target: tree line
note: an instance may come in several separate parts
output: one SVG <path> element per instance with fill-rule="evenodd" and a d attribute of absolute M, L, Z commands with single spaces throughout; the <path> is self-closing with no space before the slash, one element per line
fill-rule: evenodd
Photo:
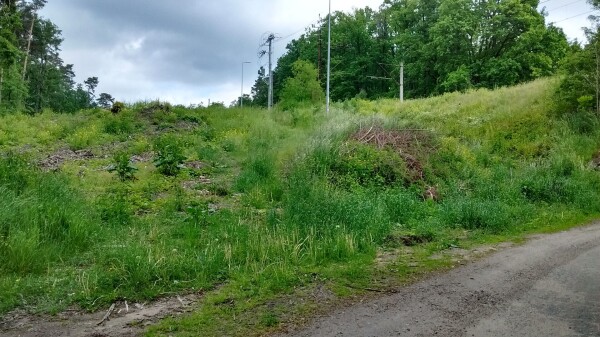
<path fill-rule="evenodd" d="M 545 13 L 538 11 L 539 0 L 386 0 L 377 11 L 370 8 L 356 9 L 350 13 L 338 12 L 332 13 L 331 100 L 341 101 L 357 97 L 369 99 L 398 97 L 400 62 L 405 64 L 405 97 L 415 98 L 474 88 L 491 88 L 512 85 L 555 74 L 572 48 L 561 28 L 545 23 Z M 302 35 L 288 44 L 274 71 L 274 91 L 276 100 L 282 99 L 288 79 L 295 77 L 295 64 L 299 59 L 308 62 L 317 70 L 316 80 L 325 89 L 327 44 L 327 17 L 318 23 L 308 27 Z M 262 67 L 252 91 L 252 99 L 256 105 L 266 105 L 267 75 Z"/>
<path fill-rule="evenodd" d="M 24 111 L 30 113 L 38 113 L 45 109 L 50 109 L 57 112 L 73 112 L 98 105 L 109 106 L 114 101 L 110 94 L 103 93 L 96 97 L 95 90 L 99 82 L 98 77 L 90 77 L 82 83 L 76 83 L 72 64 L 65 64 L 59 54 L 62 41 L 61 30 L 51 21 L 40 16 L 39 12 L 45 5 L 48 0 L 0 0 L 0 113 Z"/>
<path fill-rule="evenodd" d="M 594 26 L 585 29 L 585 34 L 587 38 L 587 43 L 583 45 L 575 44 L 572 47 L 568 55 L 563 62 L 563 77 L 557 95 L 557 101 L 559 105 L 559 110 L 572 113 L 580 119 L 587 120 L 588 128 L 590 128 L 589 122 L 593 120 L 596 125 L 600 116 L 600 41 L 599 37 L 600 29 L 600 17 L 594 16 L 589 16 Z M 589 0 L 588 2 L 596 9 L 600 9 L 600 0 Z"/>

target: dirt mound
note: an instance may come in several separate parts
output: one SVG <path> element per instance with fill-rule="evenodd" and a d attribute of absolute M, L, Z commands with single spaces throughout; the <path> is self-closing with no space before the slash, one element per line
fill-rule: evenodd
<path fill-rule="evenodd" d="M 40 162 L 39 165 L 43 170 L 47 171 L 51 171 L 58 170 L 65 161 L 72 160 L 91 159 L 96 157 L 91 151 L 87 150 L 79 150 L 75 151 L 68 149 L 60 149 L 49 156 L 45 159 Z"/>
<path fill-rule="evenodd" d="M 410 173 L 411 177 L 414 181 L 420 180 L 424 180 L 424 163 L 428 157 L 435 149 L 433 136 L 429 130 L 417 129 L 387 130 L 379 126 L 372 126 L 368 128 L 364 127 L 359 129 L 358 131 L 351 135 L 350 139 L 364 144 L 368 144 L 380 149 L 387 148 L 391 148 L 401 156 L 404 160 Z"/>

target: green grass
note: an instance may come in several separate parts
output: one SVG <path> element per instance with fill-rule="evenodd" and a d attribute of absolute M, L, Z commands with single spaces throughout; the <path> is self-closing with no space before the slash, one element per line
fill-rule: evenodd
<path fill-rule="evenodd" d="M 100 309 L 119 299 L 142 301 L 174 293 L 203 290 L 208 292 L 197 312 L 179 319 L 170 319 L 151 329 L 150 335 L 252 335 L 275 329 L 282 323 L 315 312 L 318 303 L 308 301 L 292 306 L 279 305 L 289 297 L 302 296 L 321 285 L 339 297 L 353 296 L 374 283 L 383 288 L 392 287 L 426 271 L 450 266 L 448 260 L 427 260 L 429 256 L 446 248 L 522 238 L 526 233 L 555 230 L 582 223 L 600 214 L 600 173 L 587 169 L 587 164 L 600 147 L 600 131 L 580 133 L 565 119 L 557 118 L 551 98 L 557 80 L 547 79 L 495 91 L 481 90 L 401 103 L 391 100 L 369 101 L 354 100 L 334 105 L 329 116 L 313 108 L 289 112 L 255 109 L 187 108 L 156 102 L 137 103 L 117 115 L 97 110 L 72 115 L 4 116 L 0 122 L 0 192 L 5 196 L 0 202 L 0 313 L 19 307 L 36 312 L 57 312 L 75 303 L 88 310 Z M 62 148 L 90 150 L 94 158 L 67 158 L 56 173 L 36 168 L 37 163 Z M 406 256 L 394 256 L 390 266 L 383 268 L 373 261 L 384 251 L 393 252 L 408 244 L 416 244 L 410 257 L 422 266 L 411 268 Z M 133 157 L 133 179 L 122 179 L 108 171 L 117 153 Z M 409 138 L 380 148 L 354 134 L 372 128 L 392 137 Z M 165 172 L 152 151 L 176 147 L 175 165 L 184 157 L 183 164 Z M 422 198 L 431 189 L 437 192 L 436 202 Z"/>

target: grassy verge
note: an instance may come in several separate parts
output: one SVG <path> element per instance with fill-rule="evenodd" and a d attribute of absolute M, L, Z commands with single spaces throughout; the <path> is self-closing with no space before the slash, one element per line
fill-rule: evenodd
<path fill-rule="evenodd" d="M 389 100 L 371 102 L 354 100 L 338 104 L 327 117 L 318 110 L 270 113 L 259 109 L 190 109 L 153 102 L 131 106 L 119 115 L 93 110 L 74 116 L 45 115 L 3 117 L 16 131 L 0 130 L 0 145 L 5 153 L 0 163 L 0 188 L 11 197 L 0 200 L 0 313 L 20 306 L 35 312 L 55 312 L 75 303 L 92 311 L 119 299 L 143 300 L 185 291 L 209 291 L 195 314 L 151 328 L 150 335 L 252 335 L 281 328 L 282 322 L 293 322 L 349 297 L 391 288 L 432 270 L 451 267 L 453 260 L 429 258 L 448 248 L 519 239 L 532 232 L 557 230 L 585 222 L 600 214 L 600 174 L 586 165 L 600 148 L 599 131 L 582 132 L 554 114 L 550 99 L 556 82 L 550 79 L 512 88 L 449 95 L 402 104 Z M 37 129 L 41 132 L 28 134 L 21 129 Z"/>

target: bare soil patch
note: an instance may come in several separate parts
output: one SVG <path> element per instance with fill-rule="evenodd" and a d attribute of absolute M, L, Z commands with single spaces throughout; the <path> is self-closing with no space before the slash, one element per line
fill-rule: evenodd
<path fill-rule="evenodd" d="M 39 315 L 32 315 L 22 311 L 14 311 L 4 316 L 0 321 L 0 337 L 11 337 L 16 336 L 29 337 L 64 336 L 79 337 L 140 336 L 147 327 L 166 317 L 177 316 L 193 310 L 195 304 L 202 297 L 202 293 L 194 293 L 189 295 L 166 298 L 150 303 L 128 303 L 124 301 L 115 303 L 113 309 L 105 320 L 104 318 L 110 311 L 90 313 L 76 309 L 66 311 L 55 316 Z"/>
<path fill-rule="evenodd" d="M 96 157 L 91 151 L 86 149 L 74 151 L 70 149 L 64 149 L 64 148 L 55 152 L 40 162 L 39 164 L 42 169 L 46 171 L 53 171 L 57 170 L 61 167 L 64 162 L 72 160 L 92 159 Z"/>

